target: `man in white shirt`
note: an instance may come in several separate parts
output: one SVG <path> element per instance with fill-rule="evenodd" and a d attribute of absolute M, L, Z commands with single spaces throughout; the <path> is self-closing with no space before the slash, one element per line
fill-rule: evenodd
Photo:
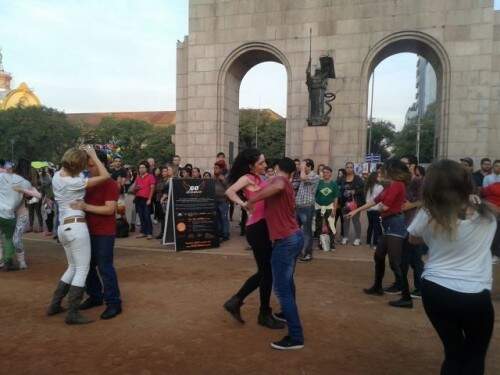
<path fill-rule="evenodd" d="M 19 268 L 14 266 L 13 260 L 15 252 L 15 248 L 13 243 L 13 239 L 16 223 L 16 217 L 15 213 L 17 208 L 21 204 L 23 196 L 22 191 L 31 189 L 31 184 L 23 178 L 15 174 L 6 172 L 0 172 L 0 233 L 2 238 L 4 253 L 3 262 L 5 265 L 7 271 L 17 270 Z"/>
<path fill-rule="evenodd" d="M 500 159 L 498 159 L 494 161 L 493 168 L 493 172 L 490 174 L 484 177 L 482 187 L 484 188 L 492 184 L 500 182 Z"/>

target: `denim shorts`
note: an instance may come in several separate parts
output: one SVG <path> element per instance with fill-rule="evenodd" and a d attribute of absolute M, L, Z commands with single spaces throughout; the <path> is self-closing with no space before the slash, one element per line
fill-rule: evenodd
<path fill-rule="evenodd" d="M 404 238 L 407 236 L 407 229 L 405 223 L 403 214 L 392 215 L 384 218 L 382 218 L 382 222 L 383 234 L 397 237 Z"/>

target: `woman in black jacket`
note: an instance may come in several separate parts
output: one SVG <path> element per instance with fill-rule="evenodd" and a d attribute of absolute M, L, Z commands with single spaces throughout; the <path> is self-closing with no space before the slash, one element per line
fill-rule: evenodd
<path fill-rule="evenodd" d="M 346 175 L 340 180 L 340 197 L 344 215 L 361 206 L 365 203 L 364 188 L 364 183 L 361 177 L 354 173 L 354 164 L 351 162 L 347 162 L 345 166 Z M 359 213 L 350 220 L 344 220 L 344 237 L 342 240 L 342 245 L 347 245 L 352 221 L 354 227 L 355 239 L 353 245 L 358 247 L 361 243 L 360 237 L 361 233 L 360 215 Z"/>

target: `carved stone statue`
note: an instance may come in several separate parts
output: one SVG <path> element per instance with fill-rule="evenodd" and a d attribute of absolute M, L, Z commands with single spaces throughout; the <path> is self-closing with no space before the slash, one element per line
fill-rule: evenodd
<path fill-rule="evenodd" d="M 332 109 L 330 102 L 335 99 L 335 95 L 331 92 L 327 92 L 329 78 L 335 78 L 333 58 L 326 56 L 322 56 L 320 59 L 320 68 L 316 68 L 313 76 L 311 73 L 311 62 L 310 60 L 306 72 L 306 83 L 308 87 L 309 95 L 309 113 L 307 121 L 309 126 L 326 126 L 330 120 L 329 115 Z M 329 108 L 325 113 L 325 103 Z"/>

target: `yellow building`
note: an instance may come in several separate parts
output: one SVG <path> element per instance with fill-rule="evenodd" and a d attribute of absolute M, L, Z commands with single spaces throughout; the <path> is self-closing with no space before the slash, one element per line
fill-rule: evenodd
<path fill-rule="evenodd" d="M 9 73 L 4 71 L 2 63 L 2 55 L 0 50 L 0 110 L 3 110 L 14 107 L 40 106 L 41 104 L 39 99 L 27 85 L 25 82 L 21 83 L 17 88 L 12 90 L 10 84 L 11 86 L 12 77 Z"/>

